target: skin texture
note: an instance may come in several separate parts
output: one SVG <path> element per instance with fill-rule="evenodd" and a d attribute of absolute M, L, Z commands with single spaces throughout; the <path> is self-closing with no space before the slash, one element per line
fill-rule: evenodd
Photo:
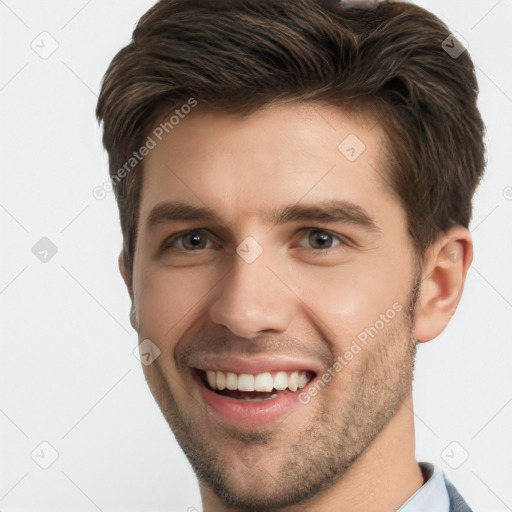
<path fill-rule="evenodd" d="M 246 118 L 197 109 L 162 139 L 146 158 L 132 284 L 121 256 L 119 264 L 133 302 L 131 321 L 141 340 L 149 339 L 161 350 L 158 358 L 144 369 L 148 385 L 199 479 L 204 511 L 324 511 L 335 510 L 393 512 L 424 484 L 414 454 L 414 424 L 412 410 L 412 375 L 417 341 L 428 341 L 441 333 L 456 309 L 473 253 L 468 230 L 459 226 L 441 234 L 428 250 L 421 267 L 417 266 L 407 229 L 407 220 L 399 201 L 387 184 L 384 153 L 385 139 L 378 125 L 346 114 L 333 106 L 292 103 L 269 107 Z M 288 356 L 314 362 L 321 376 L 349 349 L 356 337 L 395 305 L 399 311 L 368 342 L 318 394 L 278 421 L 251 428 L 226 423 L 205 406 L 191 368 L 207 355 Z M 272 210 L 292 204 L 316 205 L 329 200 L 348 200 L 366 211 L 377 227 L 373 230 L 345 221 L 301 220 L 273 226 L 266 217 Z M 146 222 L 153 207 L 170 200 L 212 208 L 222 220 L 163 222 L 148 230 Z M 356 134 L 366 149 L 352 162 L 337 147 L 350 134 Z M 238 255 L 235 248 L 250 235 L 264 251 L 250 264 Z M 200 228 L 200 250 L 192 246 L 189 236 L 172 236 Z M 325 249 L 319 243 L 315 230 L 323 230 Z"/>

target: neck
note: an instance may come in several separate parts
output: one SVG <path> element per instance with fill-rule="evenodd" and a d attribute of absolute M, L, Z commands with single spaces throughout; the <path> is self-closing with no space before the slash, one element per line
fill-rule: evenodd
<path fill-rule="evenodd" d="M 410 389 L 395 415 L 371 444 L 338 481 L 320 495 L 298 505 L 284 508 L 279 512 L 330 512 L 334 510 L 356 512 L 394 512 L 423 485 L 423 477 L 415 456 L 414 414 L 413 416 L 412 389 Z M 236 512 L 236 509 L 227 508 L 201 481 L 200 486 L 204 512 Z"/>

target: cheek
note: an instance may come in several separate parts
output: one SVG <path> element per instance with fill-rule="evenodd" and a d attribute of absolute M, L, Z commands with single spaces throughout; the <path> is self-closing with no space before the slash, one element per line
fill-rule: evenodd
<path fill-rule="evenodd" d="M 136 295 L 136 301 L 142 336 L 149 338 L 160 346 L 171 347 L 171 340 L 178 340 L 197 310 L 206 298 L 215 281 L 210 284 L 203 274 L 200 278 L 191 272 L 181 269 L 160 268 L 156 271 L 146 273 L 140 284 L 139 291 Z"/>
<path fill-rule="evenodd" d="M 328 337 L 332 339 L 334 335 L 343 346 L 348 343 L 366 328 L 374 325 L 381 315 L 393 310 L 393 305 L 398 303 L 404 308 L 408 290 L 408 282 L 406 273 L 401 274 L 398 266 L 387 265 L 376 261 L 372 265 L 364 264 L 356 264 L 344 267 L 315 270 L 314 274 L 301 270 L 300 295 L 308 309 L 314 313 L 312 317 L 320 320 Z"/>

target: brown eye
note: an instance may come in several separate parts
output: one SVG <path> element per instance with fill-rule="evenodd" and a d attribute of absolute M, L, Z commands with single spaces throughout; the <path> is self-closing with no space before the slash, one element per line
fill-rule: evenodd
<path fill-rule="evenodd" d="M 162 250 L 168 250 L 175 249 L 179 251 L 188 252 L 199 251 L 205 249 L 212 248 L 210 243 L 210 247 L 207 242 L 211 242 L 207 232 L 203 230 L 194 230 L 176 235 L 164 243 Z"/>
<path fill-rule="evenodd" d="M 308 240 L 313 249 L 330 249 L 332 244 L 335 238 L 330 234 L 324 231 L 314 230 L 309 233 Z"/>
<path fill-rule="evenodd" d="M 336 253 L 339 253 L 340 250 L 351 247 L 352 243 L 348 238 L 343 235 L 337 233 L 333 233 L 324 229 L 310 227 L 299 230 L 304 233 L 299 244 L 301 248 L 309 249 L 311 255 L 326 256 Z"/>
<path fill-rule="evenodd" d="M 183 242 L 182 243 L 184 249 L 189 250 L 201 249 L 205 248 L 205 242 L 206 238 L 199 232 L 192 232 L 184 235 L 183 234 L 181 238 Z"/>

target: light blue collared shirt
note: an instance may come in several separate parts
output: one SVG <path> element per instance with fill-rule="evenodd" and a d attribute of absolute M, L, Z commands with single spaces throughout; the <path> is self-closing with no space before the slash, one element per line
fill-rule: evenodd
<path fill-rule="evenodd" d="M 422 487 L 401 506 L 396 512 L 449 512 L 450 502 L 447 488 L 445 482 L 443 471 L 439 466 L 429 463 L 420 462 L 419 464 L 422 471 L 427 480 Z"/>

